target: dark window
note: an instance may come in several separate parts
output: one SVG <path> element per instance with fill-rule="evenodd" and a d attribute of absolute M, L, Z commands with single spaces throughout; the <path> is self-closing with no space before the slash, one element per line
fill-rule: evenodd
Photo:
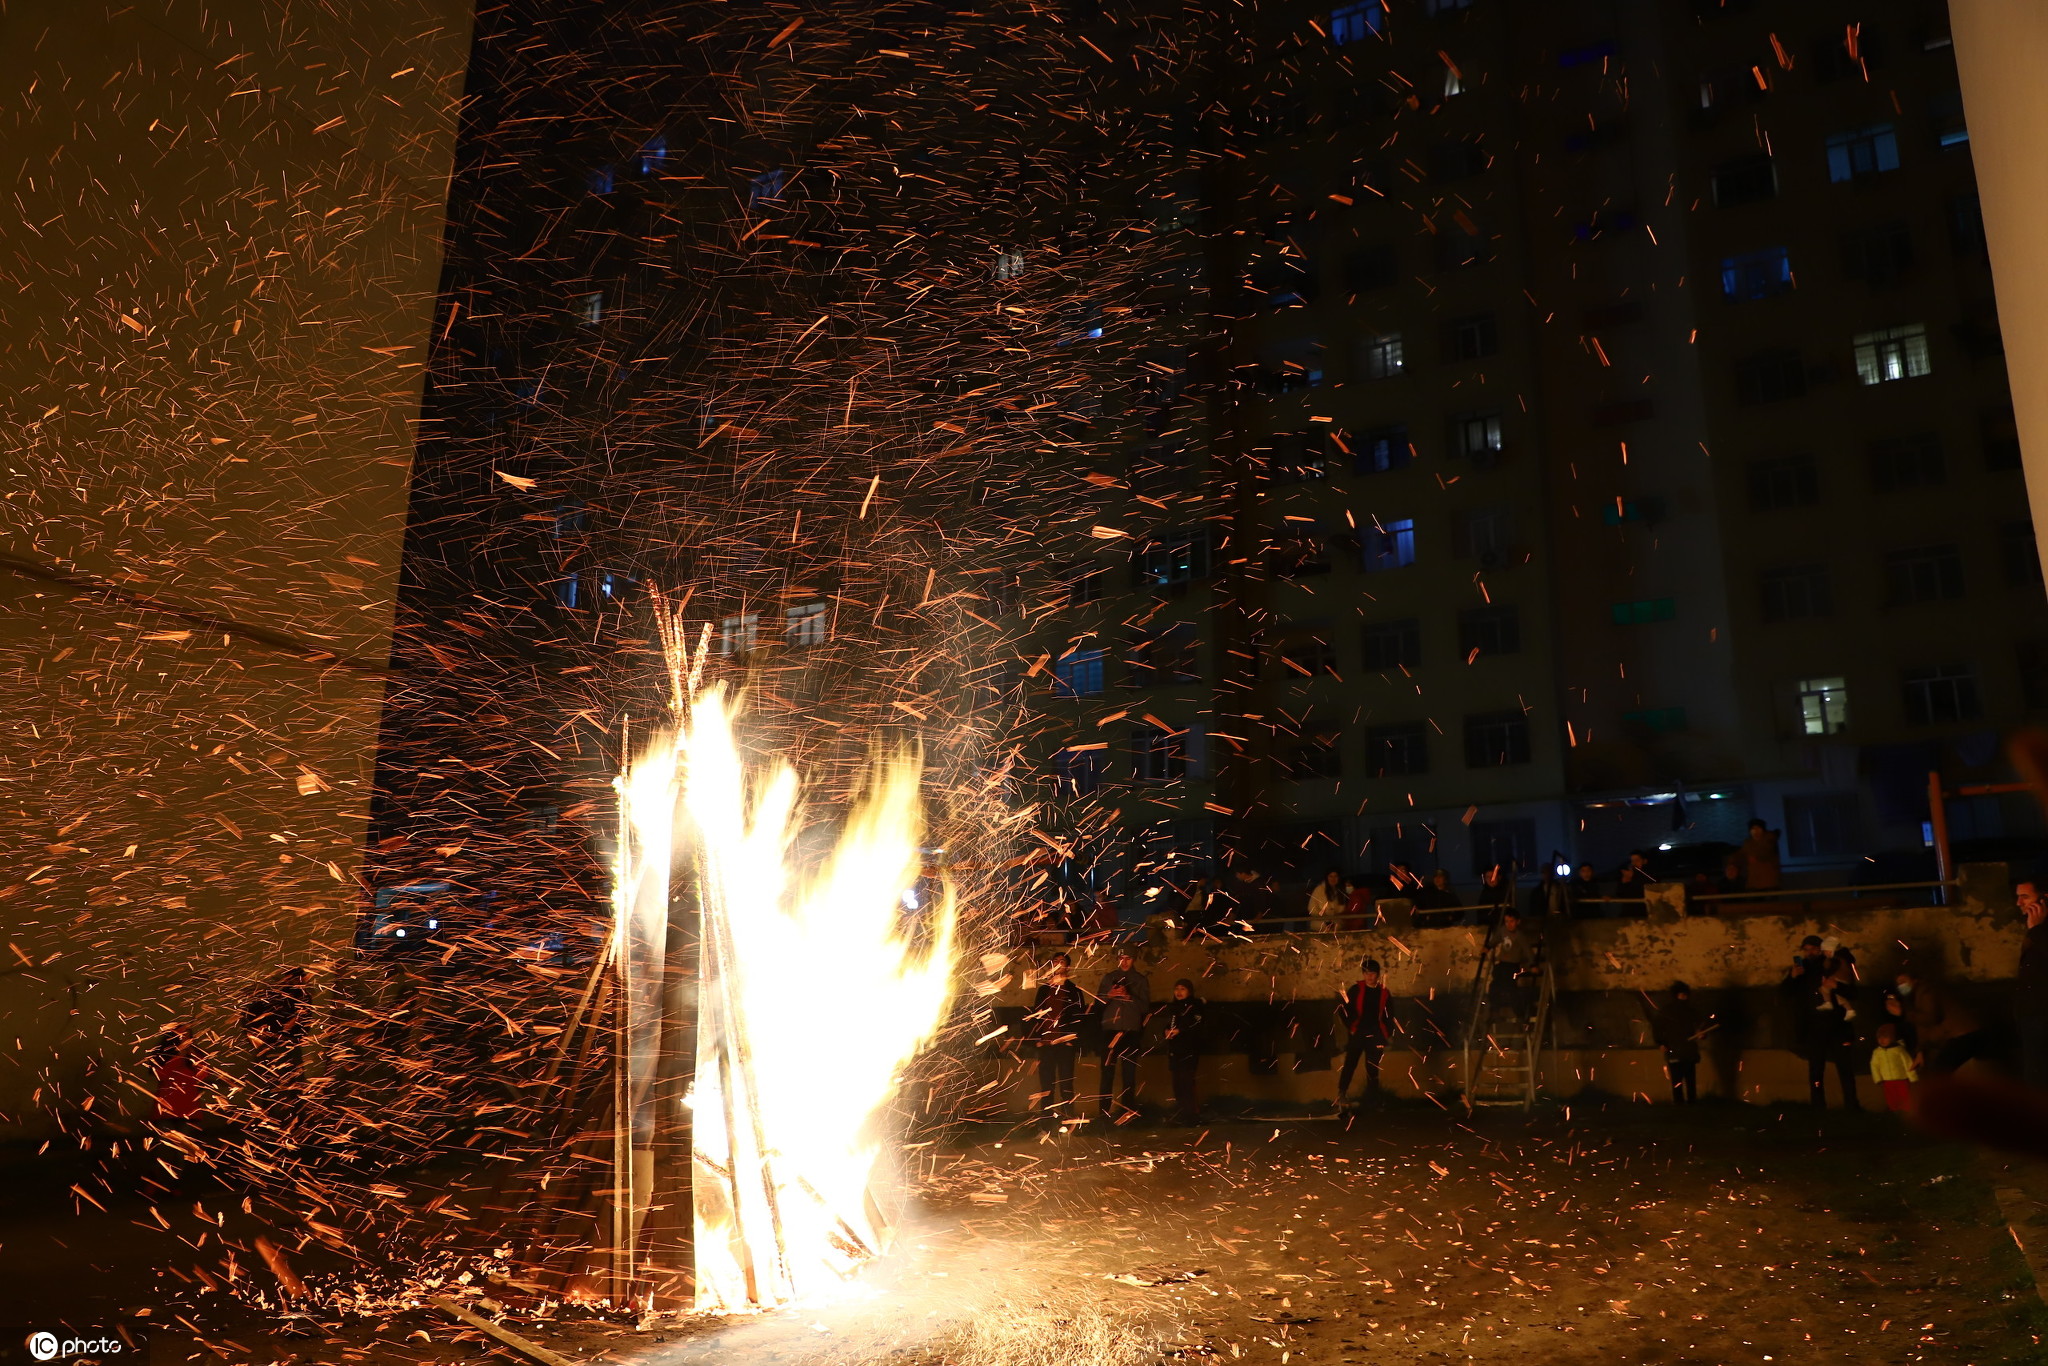
<path fill-rule="evenodd" d="M 1715 206 L 1728 207 L 1768 200 L 1776 197 L 1778 189 L 1773 160 L 1769 154 L 1755 154 L 1723 163 L 1714 170 L 1712 181 L 1712 192 Z"/>
<path fill-rule="evenodd" d="M 1831 182 L 1841 183 L 1900 169 L 1898 142 L 1894 127 L 1889 123 L 1874 125 L 1831 136 L 1826 141 L 1826 158 Z"/>
<path fill-rule="evenodd" d="M 1092 566 L 1075 566 L 1068 569 L 1063 576 L 1067 592 L 1067 601 L 1070 606 L 1078 606 L 1099 601 L 1105 592 L 1107 575 L 1102 569 Z"/>
<path fill-rule="evenodd" d="M 1721 287 L 1725 298 L 1731 301 L 1754 301 L 1789 292 L 1794 284 L 1788 248 L 1773 247 L 1726 257 L 1721 261 Z"/>
<path fill-rule="evenodd" d="M 1423 722 L 1369 727 L 1366 733 L 1367 770 L 1373 776 L 1422 774 L 1428 770 L 1428 728 Z"/>
<path fill-rule="evenodd" d="M 2034 527 L 2030 519 L 2004 522 L 2000 529 L 2001 562 L 2006 583 L 2015 586 L 2037 586 L 2043 583 L 2043 574 Z"/>
<path fill-rule="evenodd" d="M 2021 450 L 2013 408 L 2006 406 L 1986 410 L 1980 414 L 1981 445 L 1986 469 L 1996 471 L 2019 470 L 2022 466 Z"/>
<path fill-rule="evenodd" d="M 1297 252 L 1285 252 L 1275 249 L 1262 254 L 1253 260 L 1248 274 L 1252 289 L 1264 296 L 1265 306 L 1273 308 L 1298 306 L 1313 300 L 1318 294 L 1318 275 L 1314 262 Z"/>
<path fill-rule="evenodd" d="M 1446 359 L 1452 361 L 1469 361 L 1493 355 L 1498 349 L 1498 333 L 1494 314 L 1487 313 L 1464 317 L 1452 321 L 1446 331 L 1445 344 Z"/>
<path fill-rule="evenodd" d="M 1064 796 L 1083 796 L 1095 793 L 1100 788 L 1105 750 L 1096 748 L 1081 750 L 1063 750 L 1055 755 L 1054 765 L 1055 780 Z"/>
<path fill-rule="evenodd" d="M 1629 424 L 1650 420 L 1655 414 L 1655 401 L 1648 399 L 1633 399 L 1596 406 L 1589 412 L 1588 419 L 1593 426 L 1609 426 Z"/>
<path fill-rule="evenodd" d="M 1901 220 L 1846 232 L 1841 239 L 1843 270 L 1846 277 L 1879 288 L 1894 284 L 1909 273 L 1914 263 L 1913 245 L 1908 225 Z"/>
<path fill-rule="evenodd" d="M 1798 858 L 1848 855 L 1857 852 L 1860 806 L 1858 795 L 1854 793 L 1825 793 L 1806 795 L 1789 795 L 1784 798 L 1784 823 L 1788 856 Z"/>
<path fill-rule="evenodd" d="M 1054 670 L 1053 695 L 1060 698 L 1092 697 L 1101 695 L 1104 688 L 1104 651 L 1097 649 L 1071 652 L 1056 662 Z"/>
<path fill-rule="evenodd" d="M 1469 826 L 1473 858 L 1473 873 L 1482 875 L 1496 868 L 1534 869 L 1537 860 L 1535 823 L 1531 818 L 1511 820 L 1475 821 Z"/>
<path fill-rule="evenodd" d="M 1938 486 L 1946 480 L 1945 457 L 1939 435 L 1932 433 L 1919 433 L 1878 439 L 1871 443 L 1868 452 L 1869 471 L 1873 490 L 1879 493 Z"/>
<path fill-rule="evenodd" d="M 1468 215 L 1460 211 L 1440 222 L 1436 238 L 1436 256 L 1439 269 L 1455 269 L 1478 264 L 1490 258 L 1485 230 Z"/>
<path fill-rule="evenodd" d="M 1311 721 L 1304 723 L 1299 735 L 1283 737 L 1280 759 L 1287 777 L 1297 780 L 1309 780 L 1341 776 L 1341 730 L 1334 725 Z"/>
<path fill-rule="evenodd" d="M 1270 440 L 1268 451 L 1268 466 L 1271 479 L 1280 484 L 1326 478 L 1328 474 L 1328 428 L 1313 428 L 1305 431 L 1275 434 Z"/>
<path fill-rule="evenodd" d="M 1768 622 L 1804 620 L 1829 617 L 1832 613 L 1831 579 L 1826 566 L 1818 564 L 1805 564 L 1764 571 L 1761 577 L 1761 607 L 1763 619 Z"/>
<path fill-rule="evenodd" d="M 1468 716 L 1463 724 L 1467 767 L 1478 768 L 1525 764 L 1531 761 L 1530 734 L 1527 716 L 1519 710 Z"/>
<path fill-rule="evenodd" d="M 1809 506 L 1819 502 L 1817 464 L 1810 454 L 1752 460 L 1747 467 L 1750 506 L 1754 511 Z"/>
<path fill-rule="evenodd" d="M 1920 602 L 1958 599 L 1964 595 L 1963 569 L 1959 548 L 1951 543 L 1910 548 L 1887 553 L 1883 559 L 1887 604 L 1893 606 Z"/>
<path fill-rule="evenodd" d="M 1419 621 L 1414 618 L 1366 625 L 1362 632 L 1364 667 L 1369 670 L 1390 670 L 1403 667 L 1412 668 L 1419 666 L 1421 657 Z"/>
<path fill-rule="evenodd" d="M 1195 626 L 1190 623 L 1175 623 L 1157 629 L 1133 642 L 1127 660 L 1130 681 L 1133 686 L 1160 686 L 1190 683 L 1200 680 L 1199 644 Z"/>
<path fill-rule="evenodd" d="M 1489 469 L 1498 464 L 1504 450 L 1503 422 L 1499 413 L 1460 415 L 1452 420 L 1451 429 L 1452 448 L 1457 454 L 1472 460 L 1476 468 Z"/>
<path fill-rule="evenodd" d="M 1476 657 L 1519 653 L 1521 647 L 1518 610 L 1514 605 L 1497 604 L 1461 611 L 1458 619 L 1460 652 L 1468 661 Z"/>
<path fill-rule="evenodd" d="M 2048 638 L 2020 641 L 2015 648 L 2024 706 L 2030 711 L 2048 711 Z"/>
<path fill-rule="evenodd" d="M 1455 515 L 1452 525 L 1453 555 L 1478 561 L 1484 567 L 1499 567 L 1508 563 L 1513 553 L 1513 518 L 1511 509 L 1504 506 L 1473 510 Z"/>
<path fill-rule="evenodd" d="M 1582 316 L 1582 323 L 1588 330 L 1601 330 L 1638 323 L 1643 320 L 1644 310 L 1640 301 L 1632 299 L 1585 310 Z"/>
<path fill-rule="evenodd" d="M 1579 66 L 1603 63 L 1617 53 L 1617 46 L 1611 38 L 1565 49 L 1558 55 L 1558 64 L 1561 69 L 1568 69 Z"/>
<path fill-rule="evenodd" d="M 1131 735 L 1134 781 L 1141 783 L 1164 783 L 1186 777 L 1187 761 L 1183 735 L 1171 735 L 1148 724 L 1133 728 Z"/>
<path fill-rule="evenodd" d="M 1760 404 L 1801 397 L 1806 391 L 1805 370 L 1798 351 L 1790 348 L 1774 348 L 1753 354 L 1738 361 L 1736 373 L 1738 396 L 1743 404 Z"/>
<path fill-rule="evenodd" d="M 1426 158 L 1428 173 L 1431 180 L 1439 182 L 1454 181 L 1482 173 L 1490 165 L 1490 158 L 1478 142 L 1462 140 L 1440 142 L 1430 149 Z"/>
<path fill-rule="evenodd" d="M 1973 720 L 1980 715 L 1981 707 L 1974 669 L 1961 663 L 1906 670 L 1903 679 L 1903 698 L 1906 722 L 1915 726 Z"/>
<path fill-rule="evenodd" d="M 1333 567 L 1330 553 L 1331 537 L 1318 531 L 1314 525 L 1290 522 L 1286 527 L 1277 530 L 1268 544 L 1265 557 L 1267 565 L 1276 576 L 1287 578 L 1329 573 Z"/>
<path fill-rule="evenodd" d="M 1951 197 L 1948 202 L 1948 219 L 1952 247 L 1955 254 L 1961 257 L 1982 258 L 1989 254 L 1979 196 L 1975 193 Z"/>
<path fill-rule="evenodd" d="M 1377 244 L 1349 251 L 1342 260 L 1342 275 L 1345 288 L 1352 293 L 1362 293 L 1390 286 L 1398 278 L 1398 260 L 1395 248 L 1389 244 Z"/>
<path fill-rule="evenodd" d="M 1327 675 L 1337 676 L 1337 664 L 1335 650 L 1328 642 L 1313 639 L 1286 644 L 1277 653 L 1280 677 L 1291 680 Z"/>
<path fill-rule="evenodd" d="M 1415 562 L 1415 533 L 1412 519 L 1386 520 L 1372 527 L 1361 530 L 1360 537 L 1363 571 L 1369 573 L 1383 572 L 1409 566 Z"/>
<path fill-rule="evenodd" d="M 1868 81 L 1870 71 L 1879 67 L 1884 47 L 1881 37 L 1873 25 L 1861 21 L 1852 27 L 1839 26 L 1816 41 L 1811 49 L 1814 80 L 1822 84 L 1849 77 Z"/>

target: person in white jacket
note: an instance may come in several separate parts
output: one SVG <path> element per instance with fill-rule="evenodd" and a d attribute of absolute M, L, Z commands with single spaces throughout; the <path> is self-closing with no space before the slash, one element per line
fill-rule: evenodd
<path fill-rule="evenodd" d="M 1348 909 L 1349 896 L 1340 870 L 1331 869 L 1309 895 L 1307 907 L 1313 931 L 1333 931 L 1339 928 Z"/>

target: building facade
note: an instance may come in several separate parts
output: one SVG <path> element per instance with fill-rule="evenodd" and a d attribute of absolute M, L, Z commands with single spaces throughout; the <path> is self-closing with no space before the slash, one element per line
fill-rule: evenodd
<path fill-rule="evenodd" d="M 1939 3 L 1775 8 L 1732 3 L 1511 5 L 1433 0 L 1272 13 L 1146 180 L 1165 189 L 1154 222 L 1170 244 L 1135 369 L 1106 379 L 1100 467 L 1119 487 L 1046 577 L 1067 599 L 1038 623 L 1041 770 L 1088 849 L 1068 871 L 1072 889 L 1158 905 L 1161 866 L 1184 865 L 1174 890 L 1220 854 L 1299 883 L 1324 871 L 1444 867 L 1463 888 L 1499 863 L 1619 865 L 1630 850 L 1738 844 L 1752 815 L 1781 830 L 1788 870 L 1821 882 L 1923 873 L 1930 771 L 1951 785 L 2003 778 L 1997 731 L 2040 707 L 2043 599 L 1946 16 Z M 2026 805 L 1995 796 L 1948 802 L 1957 838 L 1992 842 L 2036 833 Z M 1099 18 L 1105 51 L 1130 27 Z"/>

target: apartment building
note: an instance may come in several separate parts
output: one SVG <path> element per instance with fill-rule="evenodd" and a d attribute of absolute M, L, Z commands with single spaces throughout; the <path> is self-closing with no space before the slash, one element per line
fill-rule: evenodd
<path fill-rule="evenodd" d="M 1955 784 L 1999 776 L 1997 730 L 2041 706 L 2042 600 L 1946 18 L 1941 4 L 1506 3 L 1440 0 L 1390 8 L 1369 2 L 1271 13 L 1171 157 L 1146 172 L 1170 205 L 1155 220 L 1182 262 L 1164 273 L 1149 352 L 1107 392 L 1129 395 L 1100 460 L 1128 493 L 1046 570 L 1066 603 L 1039 621 L 1043 771 L 1085 846 L 1070 883 L 1140 897 L 1161 863 L 1200 864 L 1222 852 L 1288 878 L 1405 862 L 1467 882 L 1499 861 L 1620 863 L 1629 848 L 1738 841 L 1752 814 L 1784 830 L 1788 866 L 1824 881 L 1909 862 L 1922 846 L 1930 769 Z M 1949 804 L 1962 838 L 2031 835 L 2030 813 L 1987 797 Z"/>

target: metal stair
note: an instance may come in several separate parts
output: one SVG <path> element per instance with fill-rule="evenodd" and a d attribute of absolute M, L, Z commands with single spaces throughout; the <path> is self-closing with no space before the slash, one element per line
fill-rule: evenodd
<path fill-rule="evenodd" d="M 1517 1106 L 1527 1112 L 1536 1105 L 1541 1054 L 1550 1042 L 1554 979 L 1547 956 L 1539 961 L 1539 988 L 1531 1020 L 1519 1020 L 1512 1008 L 1497 1008 L 1488 999 L 1497 929 L 1490 929 L 1474 979 L 1472 1005 L 1464 1038 L 1462 1064 L 1467 1108 Z"/>

